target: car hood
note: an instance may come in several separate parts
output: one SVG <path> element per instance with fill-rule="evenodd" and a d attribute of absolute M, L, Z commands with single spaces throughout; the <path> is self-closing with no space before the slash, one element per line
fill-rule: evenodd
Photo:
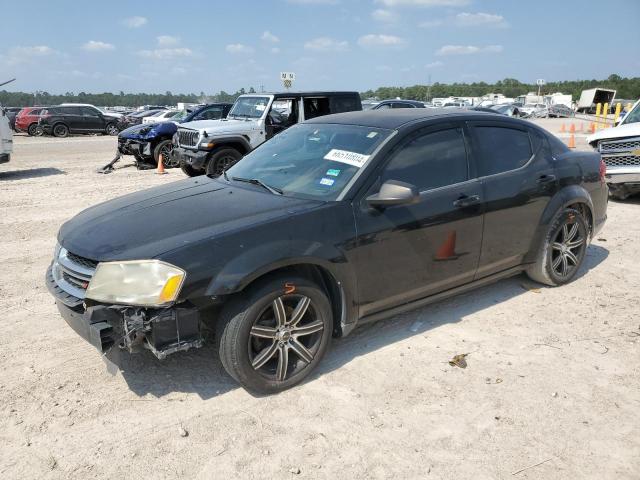
<path fill-rule="evenodd" d="M 58 240 L 63 247 L 77 255 L 99 261 L 143 259 L 160 257 L 164 253 L 204 240 L 211 240 L 230 231 L 241 231 L 257 224 L 320 206 L 323 202 L 274 195 L 254 186 L 231 184 L 206 177 L 200 177 L 184 180 L 127 195 L 92 207 L 81 212 L 63 225 L 58 235 Z"/>
<path fill-rule="evenodd" d="M 196 130 L 206 130 L 208 134 L 217 135 L 231 134 L 259 128 L 259 124 L 257 120 L 220 119 L 222 120 L 203 120 L 184 123 L 179 126 L 182 128 L 186 128 Z"/>
<path fill-rule="evenodd" d="M 637 136 L 640 136 L 640 123 L 632 123 L 628 124 L 625 124 L 599 131 L 587 137 L 585 141 L 590 144 L 597 141 L 607 139 L 614 139 Z"/>

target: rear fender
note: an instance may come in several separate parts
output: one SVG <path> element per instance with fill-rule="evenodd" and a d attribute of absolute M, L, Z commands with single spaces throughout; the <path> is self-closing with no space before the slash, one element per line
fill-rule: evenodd
<path fill-rule="evenodd" d="M 563 188 L 555 194 L 549 202 L 543 213 L 531 243 L 530 251 L 525 256 L 523 263 L 532 263 L 536 261 L 538 249 L 546 234 L 549 226 L 556 216 L 558 212 L 573 204 L 582 203 L 588 207 L 589 211 L 589 218 L 585 219 L 592 225 L 594 225 L 594 220 L 593 216 L 594 208 L 591 197 L 585 188 L 579 185 L 570 185 Z"/>

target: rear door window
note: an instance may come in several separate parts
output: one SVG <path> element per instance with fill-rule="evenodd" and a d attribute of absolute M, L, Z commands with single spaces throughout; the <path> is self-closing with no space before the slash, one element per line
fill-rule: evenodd
<path fill-rule="evenodd" d="M 68 107 L 64 106 L 66 107 L 59 107 L 59 113 L 63 115 L 82 115 L 81 108 L 79 107 Z"/>
<path fill-rule="evenodd" d="M 401 108 L 413 108 L 413 105 L 405 103 L 401 103 L 395 102 L 397 103 L 393 103 L 392 108 L 396 109 Z"/>
<path fill-rule="evenodd" d="M 325 97 L 315 97 L 311 98 L 303 98 L 304 112 L 304 119 L 311 119 L 317 117 L 326 115 L 330 113 L 329 99 Z"/>
<path fill-rule="evenodd" d="M 488 176 L 517 169 L 525 165 L 532 158 L 531 142 L 527 131 L 505 126 L 491 126 L 475 125 L 473 129 L 474 135 L 474 149 L 477 159 L 480 176 Z"/>
<path fill-rule="evenodd" d="M 465 142 L 461 128 L 450 128 L 420 135 L 407 141 L 393 157 L 385 168 L 381 177 L 381 181 L 396 180 L 414 185 L 421 191 L 447 186 L 463 182 L 469 179 L 467 157 Z"/>

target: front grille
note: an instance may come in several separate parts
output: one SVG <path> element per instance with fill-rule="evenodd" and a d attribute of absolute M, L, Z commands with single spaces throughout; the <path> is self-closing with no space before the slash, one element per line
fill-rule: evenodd
<path fill-rule="evenodd" d="M 634 155 L 625 155 L 607 156 L 603 155 L 603 159 L 606 165 L 610 167 L 625 166 L 640 166 L 640 156 Z"/>
<path fill-rule="evenodd" d="M 99 262 L 82 257 L 72 253 L 63 248 L 60 248 L 57 258 L 55 258 L 51 268 L 51 274 L 56 286 L 71 298 L 71 302 L 79 303 L 84 299 L 86 290 Z M 66 300 L 65 303 L 69 304 Z"/>
<path fill-rule="evenodd" d="M 600 142 L 600 153 L 611 153 L 615 152 L 618 153 L 629 152 L 640 149 L 640 137 L 636 138 L 629 138 L 620 140 L 604 141 Z"/>
<path fill-rule="evenodd" d="M 199 135 L 198 131 L 183 129 L 178 129 L 178 135 L 179 145 L 182 146 L 193 147 L 197 146 Z"/>
<path fill-rule="evenodd" d="M 69 258 L 72 262 L 83 266 L 90 269 L 95 269 L 98 263 L 97 261 L 92 260 L 82 257 L 79 256 L 67 251 L 67 258 Z"/>

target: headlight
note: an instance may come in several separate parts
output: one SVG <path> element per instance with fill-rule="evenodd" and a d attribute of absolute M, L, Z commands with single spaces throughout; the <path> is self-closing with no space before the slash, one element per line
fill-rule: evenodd
<path fill-rule="evenodd" d="M 199 146 L 199 148 L 205 150 L 209 150 L 213 148 L 215 144 L 214 142 L 210 142 L 204 141 L 206 142 L 202 142 Z"/>
<path fill-rule="evenodd" d="M 99 263 L 86 291 L 86 297 L 100 302 L 144 306 L 160 306 L 176 300 L 186 276 L 186 272 L 175 266 L 156 260 L 142 260 L 138 261 L 112 262 Z"/>

